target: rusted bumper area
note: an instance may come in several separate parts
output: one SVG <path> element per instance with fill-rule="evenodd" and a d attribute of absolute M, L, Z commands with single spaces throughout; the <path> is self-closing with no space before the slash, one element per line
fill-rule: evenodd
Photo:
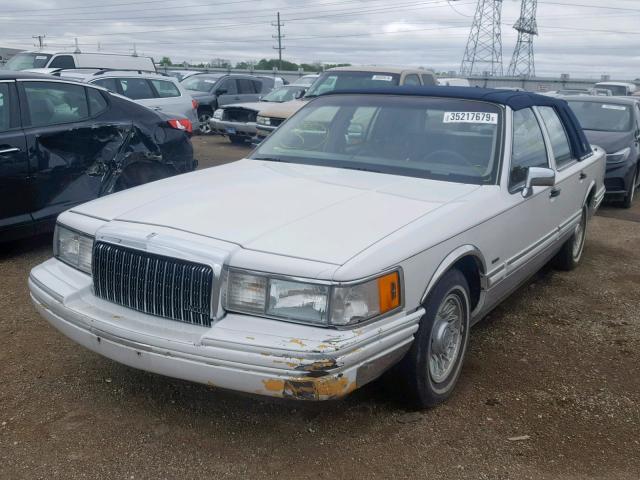
<path fill-rule="evenodd" d="M 304 400 L 328 400 L 342 397 L 374 379 L 401 358 L 411 345 L 422 311 L 399 315 L 353 330 L 330 330 L 241 315 L 229 314 L 208 328 L 190 325 L 147 315 L 98 299 L 92 294 L 90 277 L 52 259 L 33 269 L 29 281 L 32 299 L 37 309 L 48 322 L 72 340 L 99 354 L 135 368 L 231 390 Z"/>

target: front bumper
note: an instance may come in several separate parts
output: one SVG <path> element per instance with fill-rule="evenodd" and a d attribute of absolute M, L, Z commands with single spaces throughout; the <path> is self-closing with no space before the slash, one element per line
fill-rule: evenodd
<path fill-rule="evenodd" d="M 29 281 L 32 299 L 38 311 L 49 323 L 74 341 L 95 352 L 125 365 L 155 373 L 227 389 L 270 396 L 310 400 L 326 400 L 342 397 L 374 379 L 399 360 L 409 348 L 424 310 L 420 309 L 410 314 L 403 312 L 374 323 L 351 330 L 333 330 L 235 314 L 228 314 L 209 328 L 205 328 L 143 314 L 100 299 L 93 295 L 91 278 L 55 259 L 50 259 L 32 270 Z"/>
<path fill-rule="evenodd" d="M 256 135 L 256 122 L 236 122 L 224 120 L 218 120 L 212 118 L 209 123 L 213 133 L 227 136 L 230 135 L 235 135 L 243 137 L 251 138 Z"/>
<path fill-rule="evenodd" d="M 635 181 L 635 174 L 637 162 L 634 160 L 628 160 L 618 164 L 607 164 L 605 177 L 606 193 L 609 196 L 613 196 L 626 195 L 632 182 Z"/>

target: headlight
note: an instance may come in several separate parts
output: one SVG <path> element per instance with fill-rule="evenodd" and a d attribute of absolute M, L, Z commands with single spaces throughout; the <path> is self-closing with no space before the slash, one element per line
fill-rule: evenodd
<path fill-rule="evenodd" d="M 271 118 L 258 115 L 256 120 L 258 124 L 263 125 L 270 126 L 271 122 L 270 123 L 270 119 Z"/>
<path fill-rule="evenodd" d="M 611 154 L 607 154 L 606 158 L 608 163 L 621 163 L 627 160 L 631 152 L 631 148 L 627 147 L 617 152 Z"/>
<path fill-rule="evenodd" d="M 362 322 L 396 309 L 400 304 L 400 288 L 399 273 L 396 271 L 366 282 L 350 286 L 342 286 L 334 288 L 332 300 L 331 323 L 335 325 L 349 325 Z"/>
<path fill-rule="evenodd" d="M 58 224 L 55 229 L 54 238 L 54 256 L 65 263 L 86 273 L 91 274 L 92 254 L 94 240 L 91 236 L 74 231 Z"/>
<path fill-rule="evenodd" d="M 224 109 L 216 109 L 213 115 L 213 118 L 219 120 L 221 120 L 223 117 Z"/>
<path fill-rule="evenodd" d="M 399 272 L 395 271 L 372 280 L 347 286 L 343 286 L 271 277 L 266 274 L 228 269 L 225 274 L 222 290 L 222 300 L 225 310 L 321 326 L 344 326 L 356 324 L 377 317 L 400 307 L 400 287 Z"/>

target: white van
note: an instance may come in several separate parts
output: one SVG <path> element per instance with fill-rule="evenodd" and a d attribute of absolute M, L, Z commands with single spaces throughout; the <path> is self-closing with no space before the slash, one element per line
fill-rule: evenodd
<path fill-rule="evenodd" d="M 456 78 L 450 77 L 452 78 L 437 78 L 437 84 L 441 86 L 454 86 L 471 87 L 470 83 L 467 79 L 463 78 Z"/>
<path fill-rule="evenodd" d="M 624 82 L 599 82 L 594 85 L 594 88 L 599 89 L 606 89 L 610 91 L 613 96 L 626 96 L 633 95 L 636 90 L 636 85 L 632 83 Z"/>
<path fill-rule="evenodd" d="M 58 69 L 92 68 L 101 69 L 110 69 L 133 70 L 156 71 L 155 65 L 151 57 L 138 56 L 98 52 L 96 53 L 47 51 L 43 50 L 22 52 L 15 55 L 2 67 L 7 70 L 18 71 L 26 70 L 39 73 L 50 73 Z"/>

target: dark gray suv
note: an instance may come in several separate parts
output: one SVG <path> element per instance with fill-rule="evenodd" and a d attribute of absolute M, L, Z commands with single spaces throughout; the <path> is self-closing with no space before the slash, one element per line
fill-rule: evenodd
<path fill-rule="evenodd" d="M 200 132 L 204 134 L 210 133 L 211 129 L 209 122 L 215 110 L 220 107 L 229 104 L 252 102 L 258 101 L 261 95 L 269 92 L 273 87 L 273 83 L 264 78 L 245 75 L 210 73 L 202 73 L 185 78 L 181 83 L 198 103 L 198 115 L 200 123 Z"/>

